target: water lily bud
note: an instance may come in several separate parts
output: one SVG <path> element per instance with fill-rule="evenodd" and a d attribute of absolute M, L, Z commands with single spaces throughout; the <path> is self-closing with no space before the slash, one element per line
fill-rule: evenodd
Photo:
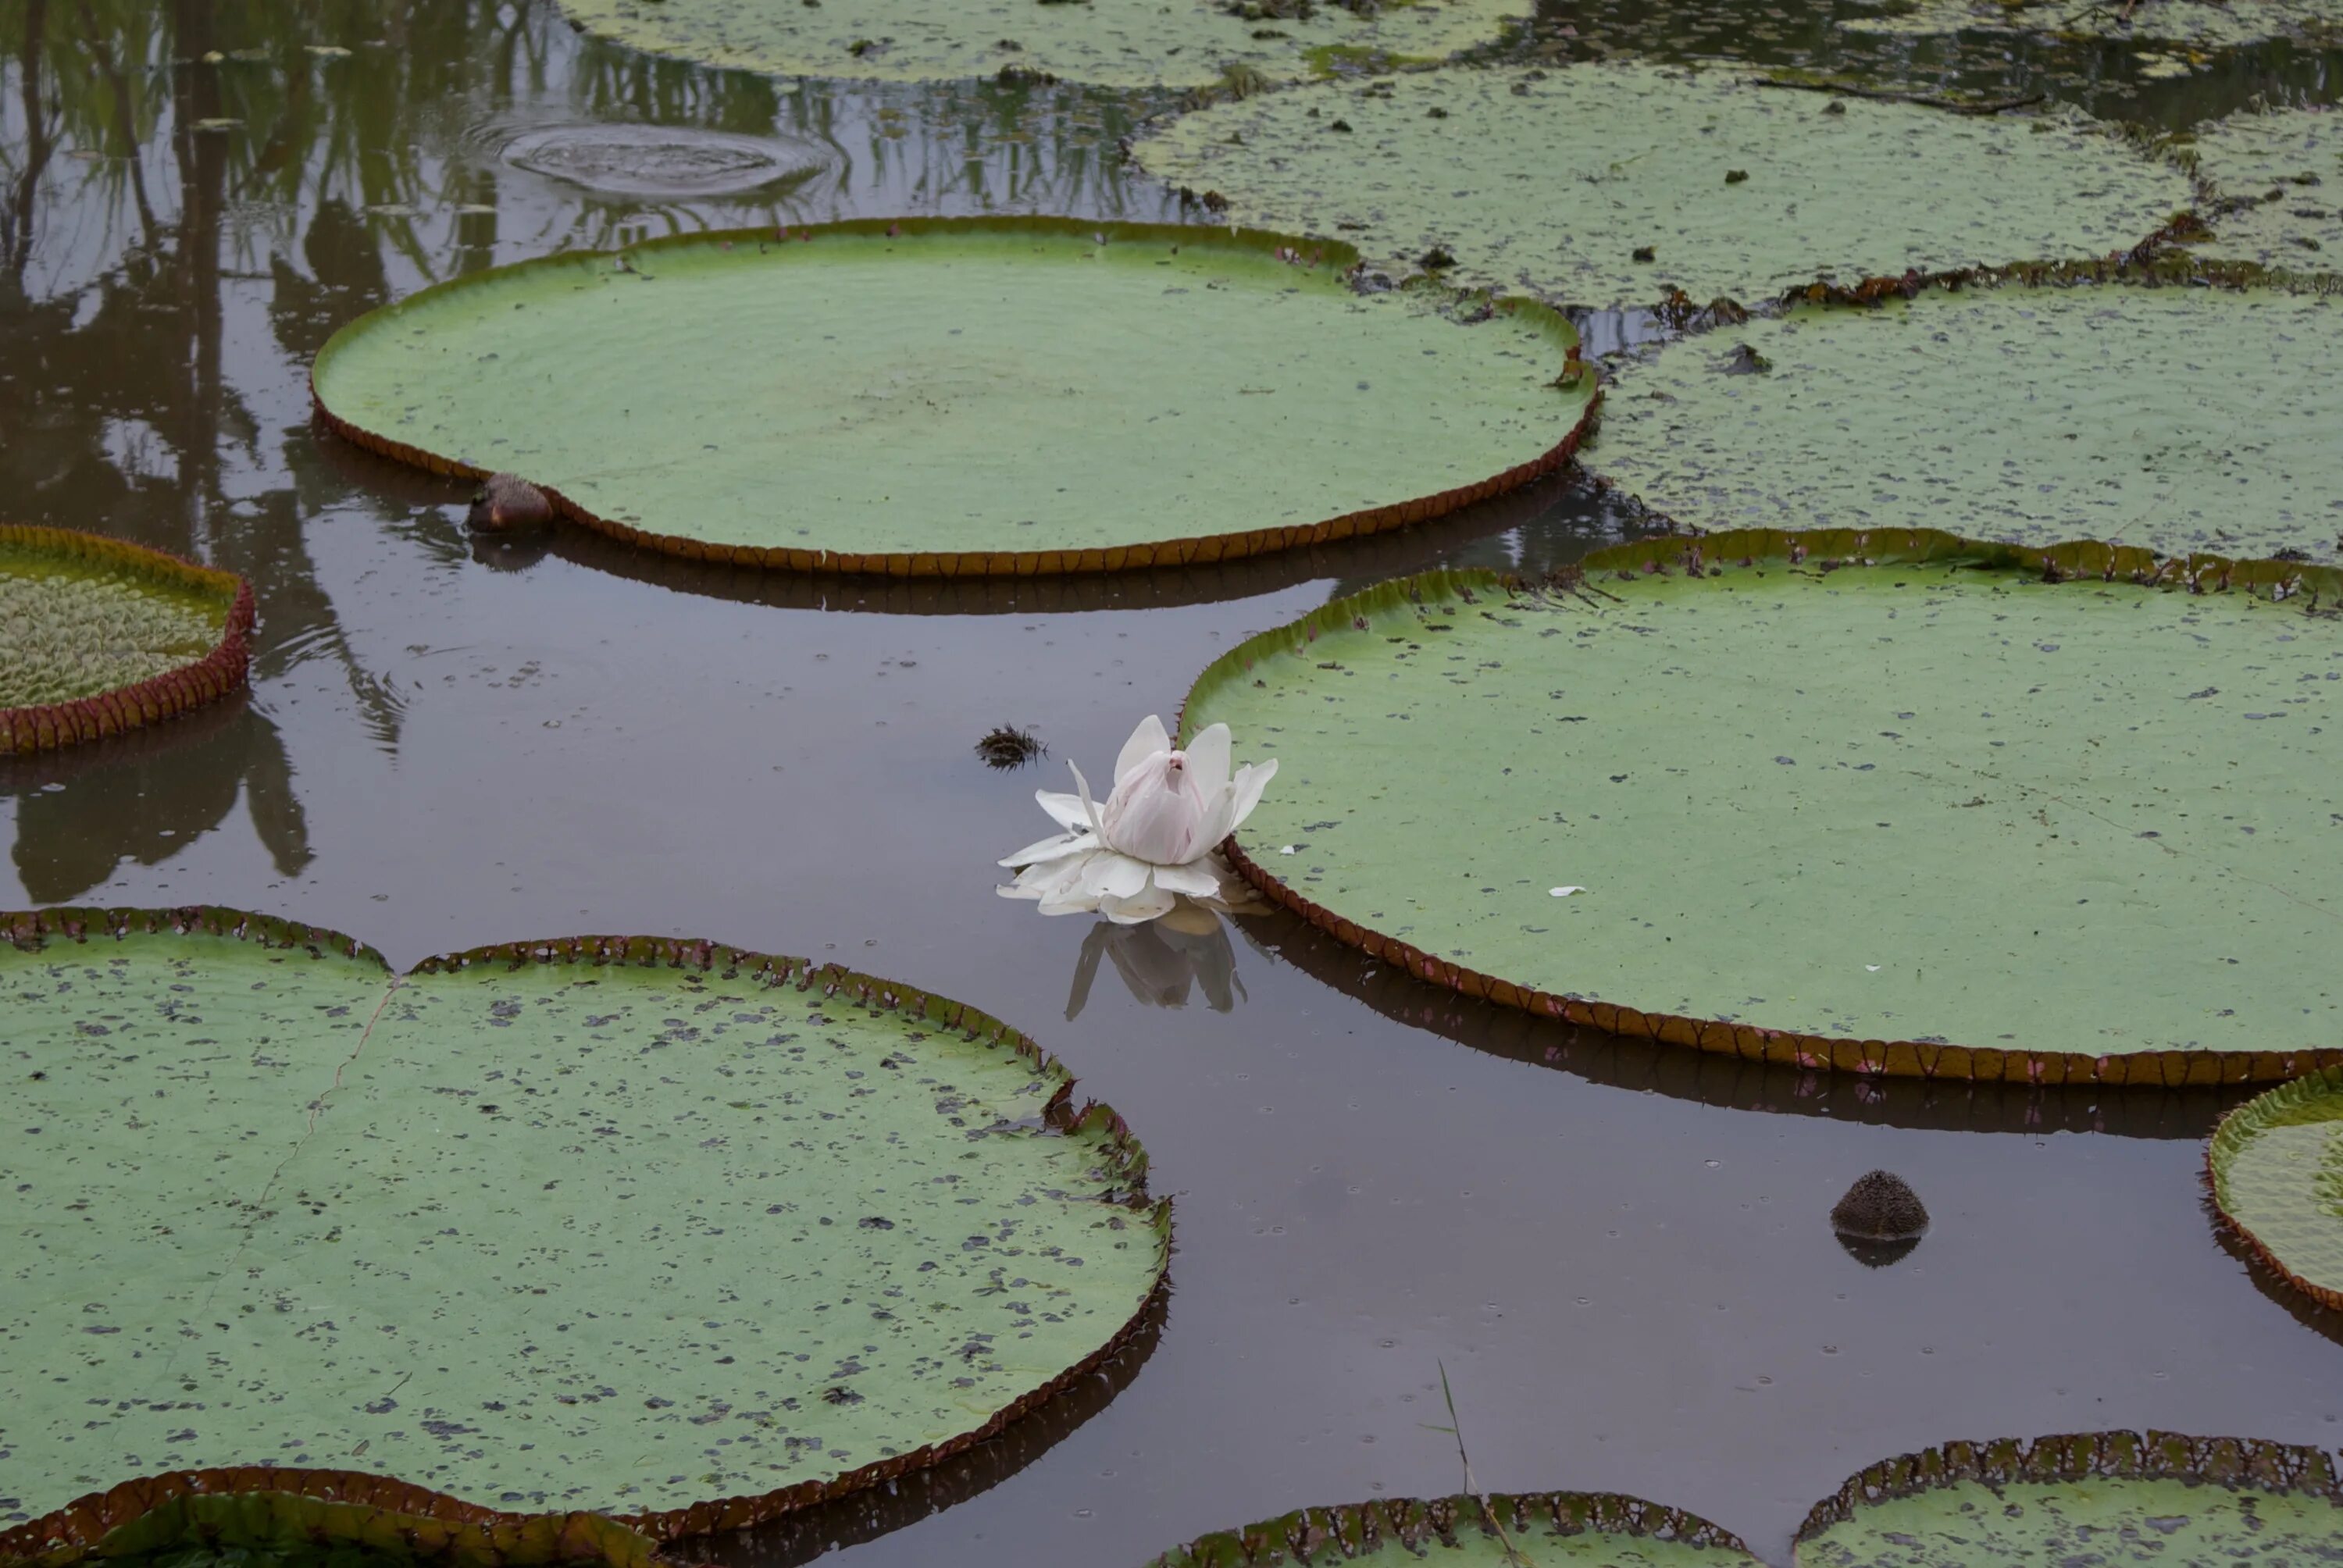
<path fill-rule="evenodd" d="M 1182 865 L 1208 852 L 1214 846 L 1206 837 L 1212 812 L 1182 750 L 1172 750 L 1151 755 L 1121 778 L 1100 812 L 1103 837 L 1111 848 L 1141 861 L 1166 866 Z"/>

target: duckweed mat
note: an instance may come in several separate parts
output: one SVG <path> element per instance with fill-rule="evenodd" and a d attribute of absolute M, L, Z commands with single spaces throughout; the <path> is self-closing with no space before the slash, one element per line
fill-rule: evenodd
<path fill-rule="evenodd" d="M 313 385 L 326 423 L 365 445 L 444 472 L 512 471 L 546 487 L 570 518 L 669 553 L 801 570 L 1015 575 L 1211 562 L 1422 521 L 1552 472 L 1573 450 L 1595 394 L 1567 320 L 1530 300 L 1483 307 L 1443 293 L 1361 297 L 1347 282 L 1348 249 L 1264 235 L 1041 219 L 872 222 L 702 237 L 521 264 L 434 287 L 345 327 L 319 355 Z"/>
<path fill-rule="evenodd" d="M 1672 1508 L 1613 1493 L 1455 1495 L 1436 1500 L 1392 1499 L 1336 1507 L 1313 1507 L 1200 1539 L 1157 1558 L 1149 1568 L 1263 1568 L 1288 1563 L 1370 1563 L 1381 1568 L 1423 1562 L 1440 1568 L 1517 1568 L 1521 1563 L 1601 1565 L 1604 1568 L 1720 1568 L 1760 1563 L 1738 1538 L 1713 1523 Z"/>
<path fill-rule="evenodd" d="M 2255 1253 L 2288 1282 L 2328 1306 L 2343 1308 L 2343 1070 L 2328 1070 L 2274 1090 L 2229 1112 L 2217 1130 L 2208 1151 L 2208 1172 L 2217 1210 Z"/>
<path fill-rule="evenodd" d="M 245 683 L 254 609 L 249 586 L 233 574 L 201 568 L 158 551 L 70 530 L 0 524 L 0 756 L 50 750 L 154 724 L 241 687 Z"/>
<path fill-rule="evenodd" d="M 1818 1505 L 1796 1535 L 1794 1562 L 1801 1568 L 2071 1568 L 2080 1564 L 2258 1563 L 2304 1565 L 2343 1562 L 2343 1505 L 2331 1457 L 2322 1451 L 2251 1440 L 2198 1438 L 2153 1432 L 2100 1433 L 1952 1444 L 1875 1464 L 1850 1479 L 1838 1495 Z"/>
<path fill-rule="evenodd" d="M 1007 71 L 1123 88 L 1206 86 L 1235 68 L 1270 82 L 1292 82 L 1352 64 L 1393 65 L 1440 57 L 1497 38 L 1507 22 L 1530 15 L 1532 0 L 1381 0 L 1381 5 L 1241 5 L 1221 0 L 826 0 L 811 7 L 798 0 L 561 0 L 562 9 L 584 29 L 637 49 L 763 74 L 916 82 L 993 75 Z"/>
<path fill-rule="evenodd" d="M 1934 535 L 1818 535 L 1650 541 L 1598 553 L 1582 578 L 1535 586 L 1474 572 L 1419 577 L 1343 599 L 1232 651 L 1199 679 L 1182 718 L 1186 732 L 1219 720 L 1281 760 L 1279 781 L 1232 848 L 1240 869 L 1268 895 L 1398 969 L 1482 997 L 1627 1035 L 1812 1067 L 1958 1078 L 2177 1083 L 2287 1078 L 2342 1058 L 2343 988 L 2330 961 L 2343 912 L 2325 871 L 2343 810 L 2330 739 L 2343 719 L 2343 618 L 2308 611 L 2299 568 L 2255 568 L 2282 604 L 2245 589 L 2197 593 L 2131 582 L 2154 558 L 2082 546 L 2054 557 L 2082 579 L 2045 583 L 2042 557 Z M 2332 607 L 2343 574 L 2313 572 Z"/>
<path fill-rule="evenodd" d="M 1770 89 L 1731 71 L 1697 72 L 1636 64 L 1584 64 L 1530 72 L 1456 67 L 1230 102 L 1175 119 L 1136 145 L 1133 155 L 1149 170 L 1244 224 L 1342 236 L 1382 266 L 1408 269 L 1453 259 L 1441 275 L 1473 284 L 1520 286 L 1582 307 L 1654 303 L 1677 288 L 1700 304 L 1725 295 L 1751 304 L 1826 276 L 1851 288 L 1868 277 L 2097 256 L 2137 246 L 2193 199 L 2188 180 L 2077 116 L 1964 116 L 1918 106 Z"/>
<path fill-rule="evenodd" d="M 1585 459 L 1597 475 L 1687 528 L 1942 528 L 2032 547 L 2087 535 L 2167 555 L 2279 556 L 2332 563 L 2343 548 L 2343 386 L 2326 368 L 2343 320 L 2343 299 L 2290 292 L 2103 286 L 2066 288 L 2010 286 L 1859 307 L 1812 307 L 1677 342 L 1621 373 Z"/>
<path fill-rule="evenodd" d="M 122 1483 L 191 1471 L 235 1491 L 256 1460 L 307 1470 L 428 1490 L 458 1523 L 596 1510 L 659 1536 L 739 1525 L 914 1469 L 975 1442 L 1074 1379 L 1131 1333 L 1165 1271 L 1169 1211 L 1144 1199 L 1144 1154 L 1111 1111 L 1068 1107 L 1071 1078 L 1023 1036 L 969 1008 L 847 971 L 692 942 L 601 937 L 479 949 L 397 974 L 349 939 L 232 911 L 52 911 L 0 917 L 0 994 L 12 1120 L 0 1174 L 15 1198 L 0 1303 L 0 1437 L 17 1538 L 49 1539 L 60 1512 Z"/>

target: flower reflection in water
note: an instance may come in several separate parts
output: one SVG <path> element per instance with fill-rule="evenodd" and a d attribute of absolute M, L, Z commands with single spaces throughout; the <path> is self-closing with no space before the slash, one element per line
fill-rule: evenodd
<path fill-rule="evenodd" d="M 1174 1009 L 1188 1006 L 1192 990 L 1200 985 L 1208 1008 L 1225 1014 L 1248 998 L 1238 971 L 1227 924 L 1214 910 L 1183 898 L 1167 913 L 1144 923 L 1121 923 L 1108 920 L 1096 922 L 1082 943 L 1064 1016 L 1071 1022 L 1085 1009 L 1102 958 L 1109 960 L 1134 1000 L 1144 1005 Z M 1256 954 L 1268 962 L 1272 955 L 1241 925 L 1237 928 Z"/>

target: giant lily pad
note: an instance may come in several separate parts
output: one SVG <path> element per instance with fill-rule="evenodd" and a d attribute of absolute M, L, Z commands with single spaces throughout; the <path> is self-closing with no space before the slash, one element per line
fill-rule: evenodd
<path fill-rule="evenodd" d="M 2219 1211 L 2257 1255 L 2291 1283 L 2328 1307 L 2343 1308 L 2343 1071 L 2330 1070 L 2275 1089 L 2229 1113 L 2216 1131 L 2207 1158 L 2214 1195 Z"/>
<path fill-rule="evenodd" d="M 2200 562 L 2202 595 L 2133 583 L 2155 558 L 2094 546 L 2051 551 L 2051 583 L 2040 556 L 1922 533 L 1652 540 L 1593 556 L 1583 582 L 1540 588 L 1483 573 L 1420 577 L 1339 601 L 1227 654 L 1200 678 L 1182 718 L 1188 730 L 1222 720 L 1280 759 L 1281 777 L 1232 849 L 1241 869 L 1269 896 L 1409 973 L 1574 1023 L 1749 1057 L 1904 1075 L 2158 1083 L 2279 1079 L 2342 1059 L 2343 982 L 2332 962 L 2338 894 L 2326 872 L 2343 796 L 2327 738 L 2343 722 L 2343 618 L 2304 611 L 2305 595 L 2343 596 L 2343 572 Z M 2294 597 L 2276 604 L 2242 589 L 2254 578 Z"/>
<path fill-rule="evenodd" d="M 684 555 L 811 570 L 1022 574 L 1209 562 L 1416 522 L 1526 482 L 1565 461 L 1591 406 L 1593 377 L 1568 365 L 1578 340 L 1559 314 L 1528 300 L 1464 313 L 1448 297 L 1354 296 L 1342 247 L 1199 229 L 1005 219 L 861 223 L 659 242 L 618 254 L 558 256 L 441 285 L 344 328 L 318 357 L 314 389 L 327 423 L 363 444 L 447 471 L 514 470 L 556 493 L 564 514 L 617 536 Z"/>
<path fill-rule="evenodd" d="M 348 939 L 236 913 L 0 916 L 0 991 L 12 1122 L 0 1174 L 14 1196 L 0 1314 L 0 1449 L 7 1452 L 5 1523 L 45 1540 L 58 1512 L 114 1483 L 184 1470 L 236 1491 L 260 1462 L 427 1487 L 460 1519 L 597 1510 L 660 1535 L 740 1524 L 916 1468 L 978 1441 L 1105 1357 L 1139 1320 L 1164 1270 L 1168 1212 L 1143 1199 L 1144 1155 L 1108 1111 L 1067 1111 L 1071 1078 L 1020 1034 L 960 1005 L 844 971 L 689 942 L 599 938 L 480 949 L 397 974 Z"/>
<path fill-rule="evenodd" d="M 2274 37 L 2289 36 L 2313 41 L 2343 38 L 2343 8 L 2330 0 L 2139 0 L 2130 5 L 2071 4 L 2069 0 L 1885 0 L 1874 9 L 1846 16 L 1842 25 L 1851 29 L 1925 35 L 1959 31 L 2035 32 L 2066 37 L 2152 39 L 2212 47 L 2235 47 Z"/>
<path fill-rule="evenodd" d="M 245 685 L 254 610 L 250 587 L 234 574 L 201 568 L 155 550 L 69 530 L 0 524 L 0 756 L 44 751 L 157 723 Z"/>
<path fill-rule="evenodd" d="M 2247 110 L 2199 129 L 2192 138 L 2200 173 L 2228 198 L 2215 210 L 2216 239 L 2197 248 L 2199 255 L 2249 262 L 2296 273 L 2343 272 L 2343 110 L 2299 108 Z"/>
<path fill-rule="evenodd" d="M 2169 1433 L 2107 1432 L 1980 1443 L 1954 1443 L 1871 1466 L 1813 1511 L 1795 1537 L 1797 1568 L 2078 1568 L 2082 1564 L 2253 1563 L 2299 1565 L 2343 1562 L 2343 1502 L 2330 1458 L 2321 1451 L 2248 1440 L 2193 1438 Z"/>
<path fill-rule="evenodd" d="M 1309 1508 L 1234 1530 L 1210 1534 L 1159 1557 L 1150 1568 L 1270 1568 L 1273 1565 L 1365 1563 L 1379 1568 L 1517 1568 L 1520 1563 L 1600 1564 L 1604 1568 L 1720 1568 L 1760 1563 L 1738 1538 L 1709 1522 L 1669 1507 L 1614 1494 L 1568 1493 L 1373 1501 L 1346 1506 Z"/>
<path fill-rule="evenodd" d="M 829 0 L 812 7 L 799 0 L 561 0 L 564 10 L 584 28 L 633 47 L 713 65 L 769 73 L 890 81 L 950 80 L 1015 71 L 1117 87 L 1205 86 L 1238 66 L 1273 81 L 1292 81 L 1326 72 L 1341 58 L 1434 59 L 1497 37 L 1503 21 L 1530 15 L 1531 0 Z"/>
<path fill-rule="evenodd" d="M 2087 534 L 2160 552 L 2337 558 L 2343 547 L 2343 384 L 2328 372 L 2343 301 L 2268 290 L 2224 291 L 2109 286 L 2065 289 L 2011 286 L 1891 302 L 1876 310 L 1818 306 L 1673 345 L 1621 376 L 1587 460 L 1598 473 L 1682 524 L 1699 528 L 1839 527 L 1883 531 L 1935 527 L 2036 546 Z"/>
<path fill-rule="evenodd" d="M 1961 116 L 1912 105 L 1850 99 L 1838 106 L 1811 93 L 1770 90 L 1743 76 L 1622 63 L 1524 72 L 1455 68 L 1225 103 L 1175 120 L 1133 149 L 1149 170 L 1218 204 L 1236 221 L 1346 236 L 1380 265 L 1453 259 L 1456 278 L 1528 287 L 1584 306 L 1652 302 L 1674 287 L 1703 303 L 1723 294 L 1751 301 L 1828 275 L 1851 286 L 1867 277 L 2094 255 L 2137 246 L 2192 199 L 2188 182 L 2080 119 Z"/>

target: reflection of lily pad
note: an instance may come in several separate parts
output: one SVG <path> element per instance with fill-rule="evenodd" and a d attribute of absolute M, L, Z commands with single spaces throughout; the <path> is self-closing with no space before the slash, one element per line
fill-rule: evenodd
<path fill-rule="evenodd" d="M 1767 89 L 1732 74 L 1592 64 L 1527 73 L 1455 68 L 1226 103 L 1178 119 L 1134 148 L 1137 158 L 1169 182 L 1224 199 L 1234 220 L 1349 236 L 1379 265 L 1411 264 L 1435 246 L 1453 254 L 1456 279 L 1518 286 L 1588 306 L 1652 302 L 1674 286 L 1703 304 L 1721 294 L 1750 301 L 1830 274 L 1850 286 L 1865 277 L 2097 255 L 2137 245 L 2192 198 L 2187 182 L 2080 120 L 1962 116 L 1915 106 L 1850 99 L 1838 113 L 1815 94 Z"/>
<path fill-rule="evenodd" d="M 966 1008 L 880 980 L 690 941 L 593 938 L 483 949 L 396 975 L 347 939 L 236 914 L 59 911 L 0 918 L 0 1000 L 15 1132 L 0 1160 L 18 1222 L 0 1318 L 0 1432 L 17 1521 L 60 1508 L 106 1482 L 254 1462 L 395 1479 L 508 1515 L 603 1510 L 660 1534 L 740 1524 L 919 1467 L 978 1441 L 1105 1357 L 1135 1323 L 1164 1270 L 1168 1214 L 1143 1200 L 1144 1156 L 1110 1111 L 1067 1112 L 1071 1078 L 1021 1035 Z"/>
<path fill-rule="evenodd" d="M 2328 363 L 2343 321 L 2343 300 L 2277 292 L 2105 286 L 2056 289 L 2008 286 L 1890 303 L 1878 308 L 1805 307 L 1737 330 L 1774 367 L 1765 376 L 1719 376 L 1710 344 L 1688 340 L 1622 374 L 1586 461 L 1600 474 L 1680 523 L 1700 528 L 1835 527 L 1880 530 L 1951 526 L 1971 535 L 2037 546 L 2088 534 L 2162 552 L 2263 556 L 2291 548 L 2325 561 L 2343 556 L 2343 387 Z"/>
<path fill-rule="evenodd" d="M 1759 1562 L 1738 1538 L 1713 1523 L 1673 1508 L 1605 1493 L 1542 1493 L 1479 1498 L 1469 1494 L 1432 1501 L 1379 1500 L 1353 1505 L 1312 1508 L 1202 1538 L 1164 1554 L 1150 1568 L 1263 1568 L 1290 1563 L 1366 1563 L 1380 1568 L 1503 1568 L 1520 1563 L 1600 1564 L 1606 1568 L 1722 1568 Z"/>
<path fill-rule="evenodd" d="M 96 1561 L 118 1568 L 414 1568 L 424 1563 L 438 1568 L 652 1568 L 658 1562 L 651 1540 L 606 1518 L 584 1513 L 515 1518 L 450 1504 L 447 1499 L 394 1482 L 254 1465 L 241 1473 L 231 1493 L 205 1490 L 183 1475 L 132 1483 L 90 1499 L 45 1522 L 38 1540 L 27 1529 L 0 1534 L 0 1563 L 21 1568 L 69 1568 Z"/>
<path fill-rule="evenodd" d="M 1341 248 L 1175 227 L 1009 219 L 858 223 L 790 231 L 786 244 L 765 229 L 531 262 L 440 286 L 351 325 L 327 345 L 314 371 L 318 405 L 334 427 L 367 445 L 443 470 L 508 469 L 558 493 L 565 514 L 627 539 L 686 555 L 809 570 L 1024 574 L 1209 562 L 1420 521 L 1526 482 L 1565 460 L 1593 397 L 1591 375 L 1556 388 L 1577 337 L 1556 312 L 1523 300 L 1466 320 L 1447 299 L 1355 297 L 1342 276 Z"/>
<path fill-rule="evenodd" d="M 1116 87 L 1204 86 L 1239 65 L 1276 82 L 1325 73 L 1338 57 L 1438 58 L 1496 37 L 1503 21 L 1530 14 L 1530 0 L 1384 0 L 1377 6 L 1327 0 L 1250 6 L 1224 0 L 561 0 L 563 9 L 585 29 L 636 48 L 721 66 L 776 74 L 886 81 L 934 81 L 991 75 L 1005 69 Z"/>
<path fill-rule="evenodd" d="M 2258 1255 L 2293 1284 L 2329 1307 L 2343 1307 L 2343 1070 L 2330 1070 L 2271 1091 L 2231 1112 L 2217 1129 L 2207 1159 L 2215 1199 L 2223 1215 Z"/>
<path fill-rule="evenodd" d="M 2073 1568 L 2078 1564 L 2251 1563 L 2299 1565 L 2343 1561 L 2343 1505 L 2330 1458 L 2321 1451 L 2248 1440 L 2108 1432 L 1978 1443 L 1954 1443 L 1871 1466 L 1812 1512 L 1795 1537 L 1797 1568 Z"/>
<path fill-rule="evenodd" d="M 2041 556 L 1930 536 L 1836 534 L 1653 541 L 1599 552 L 1579 588 L 1517 588 L 1489 573 L 1422 577 L 1342 600 L 1225 655 L 1197 682 L 1184 724 L 1225 722 L 1278 755 L 1282 769 L 1232 857 L 1266 894 L 1409 973 L 1572 1022 L 1742 1056 L 1895 1074 L 2162 1083 L 2281 1078 L 2342 1058 L 2343 985 L 2332 961 L 2336 892 L 2326 874 L 2343 781 L 2326 759 L 2343 710 L 2343 620 L 2238 592 L 2200 595 L 2137 587 L 2121 574 L 2154 560 L 2093 547 L 2055 553 L 2087 582 L 2045 583 Z M 2334 603 L 2343 573 L 2276 566 L 2263 580 L 2310 578 Z"/>
<path fill-rule="evenodd" d="M 200 568 L 155 550 L 68 530 L 0 525 L 0 756 L 44 751 L 157 723 L 244 686 L 254 613 L 250 587 L 234 574 Z"/>
<path fill-rule="evenodd" d="M 2038 33 L 2069 37 L 2150 39 L 2232 48 L 2268 38 L 2288 36 L 2316 41 L 2343 37 L 2343 8 L 2331 0 L 2137 0 L 2137 5 L 2077 4 L 2072 0 L 1886 0 L 1873 11 L 1855 14 L 1842 22 L 1849 29 L 1924 35 L 1968 30 Z"/>
<path fill-rule="evenodd" d="M 2201 174 L 2228 199 L 2214 209 L 2215 240 L 2193 248 L 2201 256 L 2253 262 L 2296 273 L 2343 272 L 2343 111 L 2329 107 L 2241 112 L 2198 129 L 2192 139 Z"/>

